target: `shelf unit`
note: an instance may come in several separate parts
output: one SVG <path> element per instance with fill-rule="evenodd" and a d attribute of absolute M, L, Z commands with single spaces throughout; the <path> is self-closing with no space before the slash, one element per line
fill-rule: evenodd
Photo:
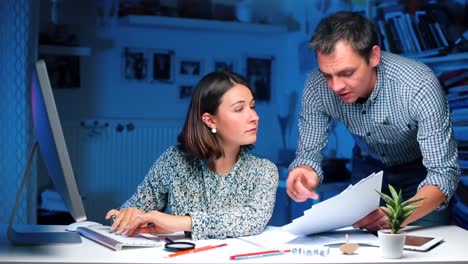
<path fill-rule="evenodd" d="M 288 27 L 281 25 L 272 25 L 262 24 L 246 23 L 226 21 L 223 21 L 200 19 L 171 17 L 140 15 L 129 15 L 124 17 L 120 18 L 120 24 L 126 26 L 146 26 L 164 28 L 199 30 L 224 31 L 247 33 L 272 34 L 288 33 Z"/>
<path fill-rule="evenodd" d="M 467 229 L 468 222 L 466 218 L 468 205 L 458 196 L 464 191 L 468 190 L 468 99 L 467 73 L 468 69 L 468 51 L 458 52 L 441 55 L 422 57 L 426 51 L 450 48 L 451 43 L 437 15 L 433 13 L 434 7 L 426 8 L 410 13 L 402 6 L 398 7 L 398 5 L 404 5 L 404 1 L 399 1 L 392 7 L 388 6 L 389 1 L 368 0 L 367 16 L 376 23 L 384 46 L 395 47 L 395 42 L 400 40 L 400 44 L 406 44 L 406 49 L 396 49 L 410 54 L 400 54 L 404 56 L 409 57 L 426 64 L 434 70 L 447 94 L 447 100 L 449 105 L 453 130 L 458 149 L 458 157 L 461 170 L 461 179 L 456 193 L 452 199 L 453 206 L 452 211 L 452 219 L 454 223 Z M 454 5 L 455 1 L 448 1 L 438 0 L 431 4 L 448 6 Z M 377 3 L 384 4 L 381 16 L 377 17 Z M 412 42 L 413 49 L 408 49 L 408 42 Z M 425 1 L 417 1 L 419 5 Z"/>
<path fill-rule="evenodd" d="M 397 2 L 389 2 L 372 0 L 368 0 L 368 7 L 367 16 L 374 21 L 381 43 L 382 48 L 393 53 L 399 53 L 403 56 L 416 59 L 425 63 L 434 63 L 455 60 L 466 57 L 466 53 L 459 55 L 454 54 L 444 55 L 447 50 L 451 47 L 451 41 L 446 29 L 444 27 L 442 14 L 447 14 L 442 11 L 438 12 L 431 9 L 433 6 L 425 6 L 428 1 L 419 1 L 417 6 L 410 8 L 406 6 L 405 1 Z M 438 5 L 438 3 L 432 3 L 432 5 Z M 413 11 L 412 8 L 418 8 Z"/>
<path fill-rule="evenodd" d="M 454 62 L 459 61 L 468 60 L 468 52 L 464 52 L 460 53 L 455 53 L 442 56 L 432 57 L 421 58 L 419 59 L 418 60 L 424 63 L 432 64 L 437 63 Z"/>
<path fill-rule="evenodd" d="M 436 74 L 440 74 L 443 72 L 455 70 L 464 68 L 468 70 L 468 52 L 461 53 L 456 53 L 443 56 L 423 58 L 417 60 L 426 64 L 431 67 Z"/>
<path fill-rule="evenodd" d="M 39 45 L 39 52 L 45 54 L 63 55 L 76 56 L 90 56 L 91 54 L 91 48 L 82 46 L 70 46 L 50 45 Z"/>

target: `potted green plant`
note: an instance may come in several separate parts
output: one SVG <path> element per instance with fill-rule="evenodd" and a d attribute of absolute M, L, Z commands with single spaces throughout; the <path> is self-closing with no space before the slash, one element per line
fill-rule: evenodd
<path fill-rule="evenodd" d="M 406 233 L 401 231 L 403 223 L 413 212 L 418 206 L 413 205 L 425 198 L 421 198 L 412 200 L 403 201 L 402 191 L 397 192 L 393 186 L 389 185 L 388 184 L 391 196 L 378 191 L 377 192 L 386 204 L 386 209 L 381 210 L 387 216 L 389 229 L 378 230 L 379 243 L 381 248 L 382 257 L 387 258 L 400 258 L 403 253 L 403 249 L 406 237 Z"/>

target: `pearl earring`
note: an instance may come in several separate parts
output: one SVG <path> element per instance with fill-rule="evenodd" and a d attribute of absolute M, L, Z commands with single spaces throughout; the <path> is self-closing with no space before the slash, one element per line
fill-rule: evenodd
<path fill-rule="evenodd" d="M 214 135 L 217 131 L 217 130 L 214 126 L 211 130 L 211 131 Z"/>

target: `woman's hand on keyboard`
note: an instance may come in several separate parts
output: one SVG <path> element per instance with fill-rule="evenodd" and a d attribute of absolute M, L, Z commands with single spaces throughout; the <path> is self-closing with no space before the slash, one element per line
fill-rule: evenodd
<path fill-rule="evenodd" d="M 125 208 L 121 210 L 112 209 L 107 212 L 106 217 L 107 220 L 114 219 L 112 224 L 111 227 L 111 232 L 116 232 L 116 234 L 121 234 L 125 233 L 126 234 L 129 228 L 129 224 L 134 221 L 137 217 L 137 216 L 145 214 L 146 213 L 142 210 L 137 208 Z"/>
<path fill-rule="evenodd" d="M 172 215 L 157 211 L 149 211 L 149 212 L 139 215 L 131 221 L 130 220 L 127 235 L 131 236 L 136 233 L 156 233 L 160 234 L 165 233 L 171 233 L 181 231 L 192 231 L 192 221 L 190 216 L 180 216 Z"/>

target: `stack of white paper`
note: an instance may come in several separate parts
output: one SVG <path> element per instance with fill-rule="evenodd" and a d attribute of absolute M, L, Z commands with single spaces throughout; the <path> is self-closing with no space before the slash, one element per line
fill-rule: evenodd
<path fill-rule="evenodd" d="M 315 205 L 304 212 L 304 215 L 295 219 L 289 224 L 281 228 L 295 235 L 301 236 L 334 230 L 339 228 L 351 226 L 352 224 L 361 219 L 379 207 L 380 197 L 376 191 L 381 191 L 383 172 L 381 171 L 370 175 L 354 185 L 350 186 L 339 194 Z"/>

